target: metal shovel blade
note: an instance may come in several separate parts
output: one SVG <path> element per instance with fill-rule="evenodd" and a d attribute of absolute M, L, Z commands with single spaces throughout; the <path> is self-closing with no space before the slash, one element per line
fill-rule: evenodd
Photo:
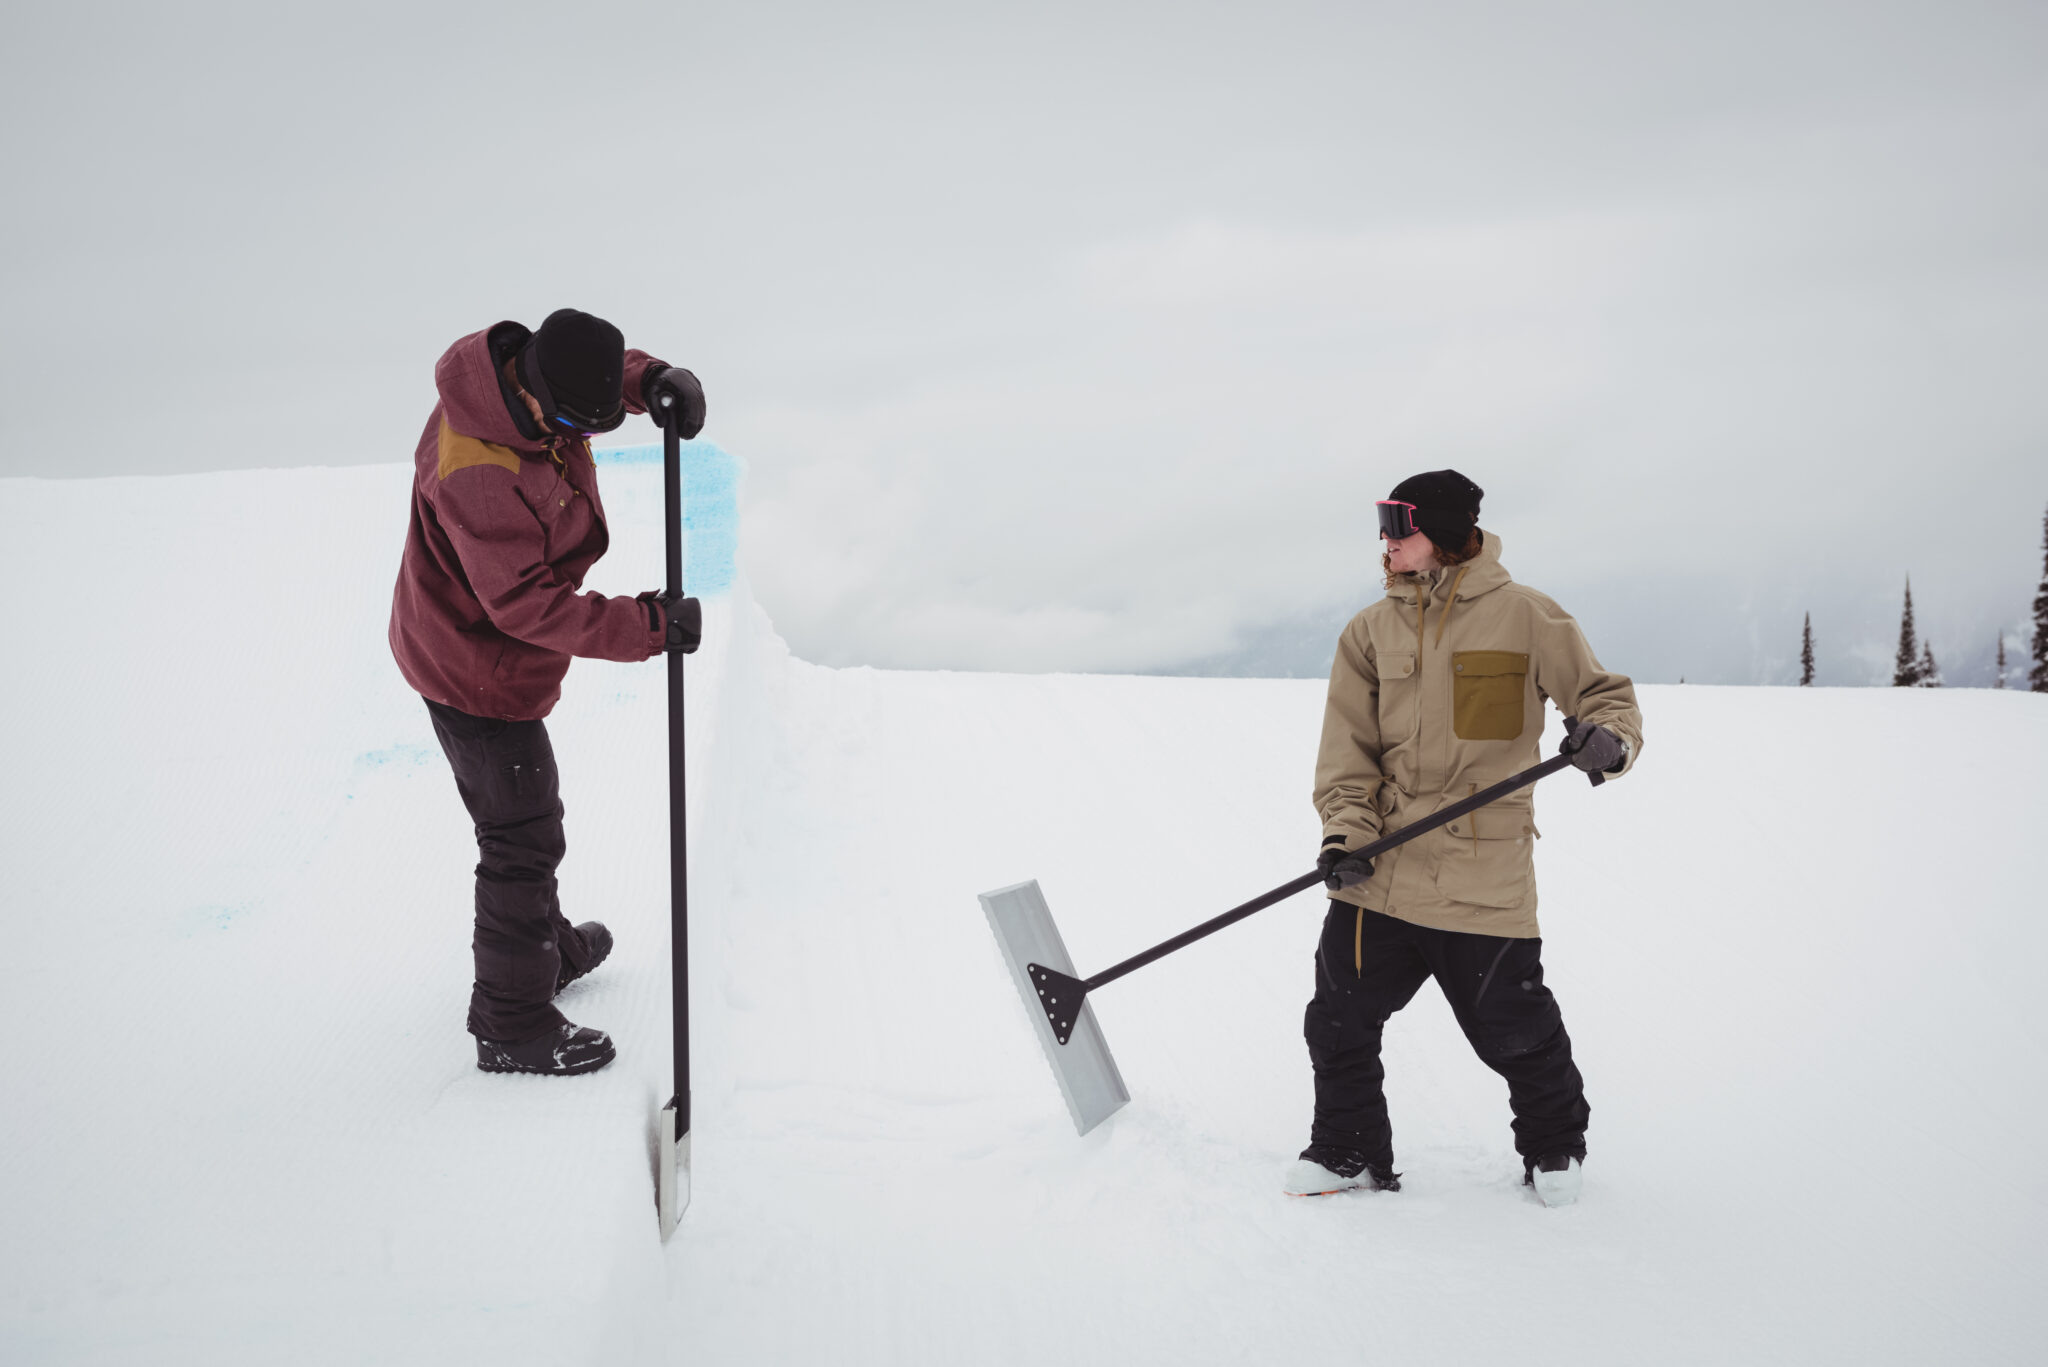
<path fill-rule="evenodd" d="M 1129 1101 L 1129 1095 L 1090 1006 L 1084 1001 L 1064 1043 L 1058 1039 L 1028 968 L 1037 963 L 1072 978 L 1076 973 L 1036 880 L 981 894 L 980 900 L 1033 1029 L 1049 1063 L 1079 1134 L 1084 1135 Z"/>
<path fill-rule="evenodd" d="M 665 1242 L 673 1232 L 690 1200 L 690 1135 L 687 1131 L 678 1135 L 678 1110 L 673 1101 L 661 1111 L 657 1156 L 657 1192 L 661 1239 Z"/>

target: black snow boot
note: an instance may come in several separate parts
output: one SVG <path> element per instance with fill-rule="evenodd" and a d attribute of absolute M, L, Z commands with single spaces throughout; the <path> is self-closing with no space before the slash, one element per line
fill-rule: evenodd
<path fill-rule="evenodd" d="M 605 1032 L 564 1022 L 554 1030 L 533 1040 L 519 1043 L 505 1043 L 477 1038 L 478 1068 L 487 1072 L 565 1075 L 596 1070 L 608 1064 L 615 1056 L 614 1046 Z"/>
<path fill-rule="evenodd" d="M 1391 1161 L 1374 1162 L 1358 1151 L 1327 1145 L 1313 1144 L 1303 1151 L 1289 1173 L 1284 1189 L 1289 1195 L 1322 1195 L 1355 1188 L 1392 1192 L 1400 1191 L 1399 1174 L 1392 1170 Z"/>
<path fill-rule="evenodd" d="M 555 991 L 558 995 L 566 986 L 586 975 L 602 964 L 613 948 L 613 936 L 603 924 L 595 921 L 578 924 L 575 928 L 591 956 L 582 968 L 572 968 L 565 957 L 561 963 Z"/>

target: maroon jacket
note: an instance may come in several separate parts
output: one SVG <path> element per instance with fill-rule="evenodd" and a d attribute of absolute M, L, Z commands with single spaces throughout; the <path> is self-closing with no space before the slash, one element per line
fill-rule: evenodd
<path fill-rule="evenodd" d="M 439 401 L 417 447 L 411 522 L 394 594 L 388 640 L 405 679 L 424 697 L 474 715 L 515 720 L 539 719 L 551 712 L 572 655 L 637 662 L 662 650 L 661 610 L 642 600 L 579 592 L 586 571 L 607 551 L 609 539 L 588 441 L 544 437 L 500 380 L 500 363 L 531 336 L 517 323 L 502 323 L 454 342 L 435 367 Z M 642 414 L 641 381 L 653 358 L 628 349 L 623 378 L 628 411 Z"/>

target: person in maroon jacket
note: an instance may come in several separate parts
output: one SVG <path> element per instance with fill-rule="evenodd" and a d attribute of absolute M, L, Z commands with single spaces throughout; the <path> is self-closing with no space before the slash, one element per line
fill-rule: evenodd
<path fill-rule="evenodd" d="M 484 1071 L 565 1074 L 600 1069 L 615 1055 L 607 1034 L 569 1023 L 551 1002 L 562 987 L 594 969 L 610 951 L 613 937 L 599 921 L 571 926 L 560 910 L 555 871 L 566 850 L 557 769 L 545 725 L 573 655 L 632 662 L 696 648 L 702 631 L 697 600 L 649 592 L 629 599 L 579 591 L 585 575 L 610 545 L 588 438 L 649 409 L 674 408 L 681 436 L 695 437 L 706 417 L 703 392 L 693 373 L 624 347 L 620 332 L 602 319 L 567 308 L 551 314 L 535 332 L 509 320 L 456 341 L 435 366 L 439 398 L 416 449 L 411 521 L 395 590 L 388 640 L 404 677 L 423 697 L 476 831 L 475 980 L 467 1021 Z"/>

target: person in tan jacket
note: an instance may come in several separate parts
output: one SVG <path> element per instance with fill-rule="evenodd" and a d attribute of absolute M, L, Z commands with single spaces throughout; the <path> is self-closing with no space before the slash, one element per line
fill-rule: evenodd
<path fill-rule="evenodd" d="M 1287 1191 L 1306 1196 L 1354 1187 L 1398 1190 L 1380 1056 L 1382 1026 L 1434 976 L 1478 1057 L 1506 1079 L 1525 1178 L 1547 1205 L 1576 1198 L 1590 1110 L 1556 999 L 1544 985 L 1533 861 L 1534 789 L 1528 787 L 1369 861 L 1352 851 L 1537 763 L 1546 699 L 1572 719 L 1565 747 L 1595 780 L 1627 772 L 1641 750 L 1641 721 L 1630 679 L 1603 669 L 1573 618 L 1547 596 L 1513 581 L 1502 564 L 1500 539 L 1477 526 L 1482 489 L 1455 471 L 1443 469 L 1405 479 L 1379 507 L 1387 596 L 1358 613 L 1340 635 L 1330 681 L 1313 794 L 1325 835 L 1319 863 L 1333 892 L 1316 959 L 1316 989 L 1304 1022 L 1316 1089 L 1311 1141 L 1288 1176 Z"/>

